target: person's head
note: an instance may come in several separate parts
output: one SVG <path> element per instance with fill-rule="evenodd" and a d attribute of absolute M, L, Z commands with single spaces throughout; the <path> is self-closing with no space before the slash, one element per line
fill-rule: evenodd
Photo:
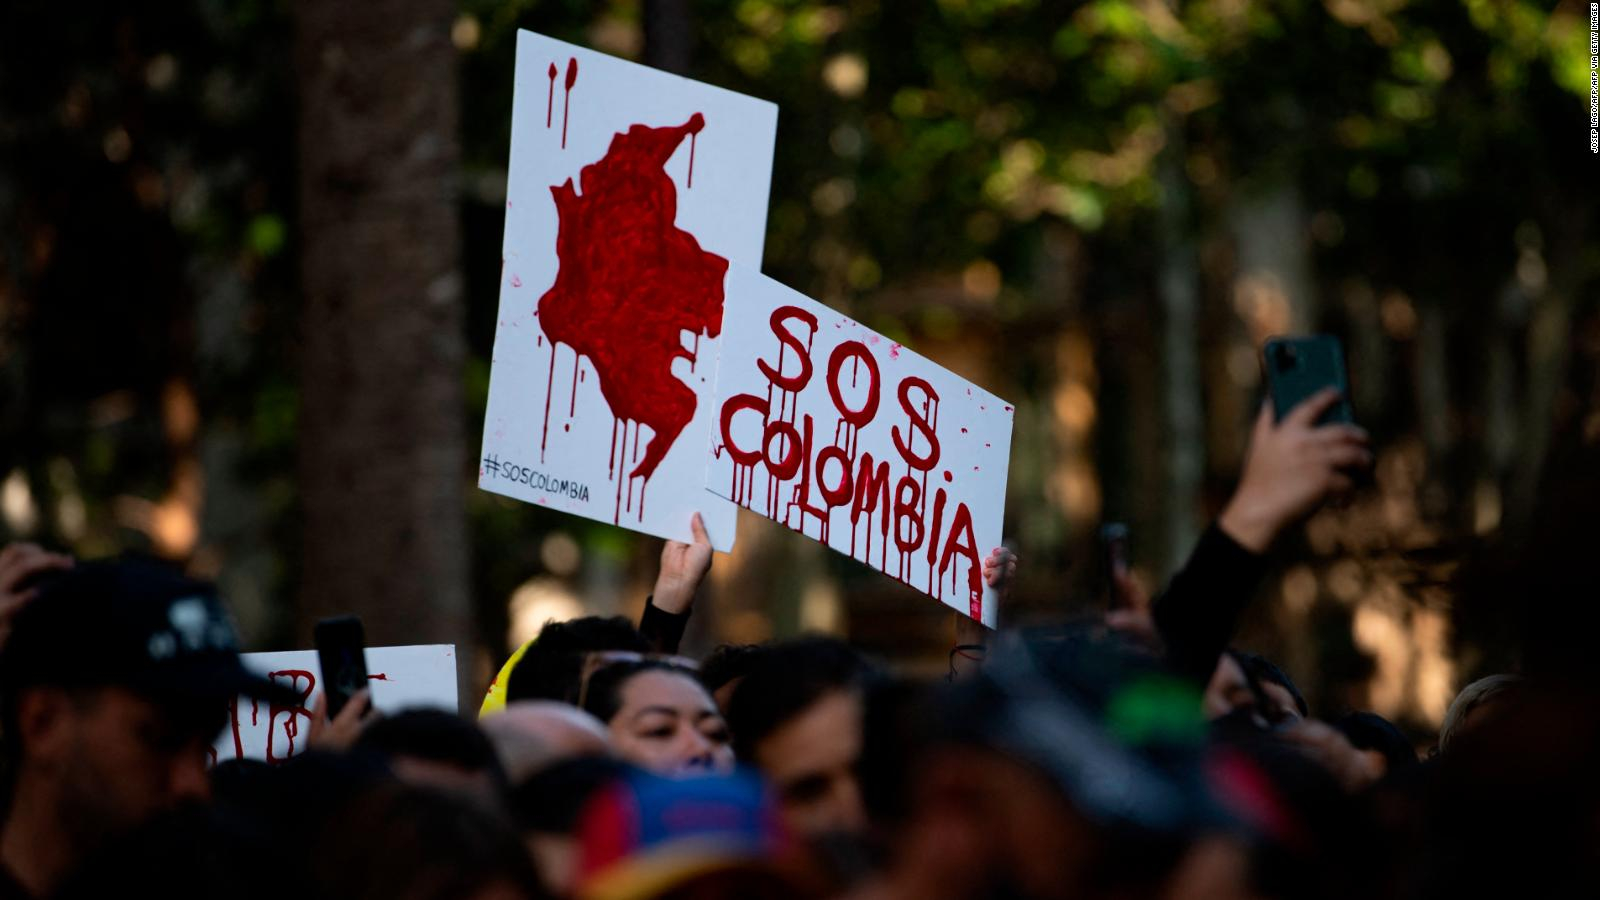
<path fill-rule="evenodd" d="M 1372 769 L 1383 774 L 1379 777 L 1391 777 L 1403 775 L 1416 769 L 1420 764 L 1415 749 L 1403 733 L 1390 721 L 1374 713 L 1362 711 L 1349 713 L 1335 720 L 1330 724 L 1345 736 L 1355 750 L 1366 756 Z"/>
<path fill-rule="evenodd" d="M 239 900 L 275 900 L 283 889 L 276 879 L 239 877 L 272 857 L 270 836 L 259 822 L 213 808 L 193 806 L 167 811 L 123 833 L 84 860 L 66 875 L 53 897 L 57 900 L 94 900 L 150 890 L 166 900 L 210 900 L 219 896 Z"/>
<path fill-rule="evenodd" d="M 520 660 L 511 672 L 506 690 L 506 702 L 546 699 L 576 704 L 583 676 L 585 654 L 605 651 L 650 652 L 649 643 L 632 623 L 624 617 L 588 616 L 561 622 L 549 622 L 543 627 L 537 639 L 524 649 Z"/>
<path fill-rule="evenodd" d="M 856 651 L 838 639 L 809 637 L 769 645 L 754 661 L 729 702 L 728 713 L 738 758 L 759 768 L 775 785 L 787 826 L 801 835 L 859 831 L 867 825 L 856 766 L 862 751 L 862 689 L 872 675 L 871 667 Z"/>
<path fill-rule="evenodd" d="M 894 834 L 892 876 L 907 895 L 1039 897 L 1143 895 L 1176 861 L 1204 807 L 1200 791 L 1130 746 L 1079 699 L 1073 662 L 1058 655 L 1056 646 L 1030 646 L 1032 660 L 1023 658 L 1021 645 L 1009 658 L 993 659 L 978 676 L 933 690 L 900 710 L 912 733 L 903 764 L 907 772 L 900 819 Z M 1177 773 L 1185 770 L 1193 756 L 1167 749 L 1163 756 Z"/>
<path fill-rule="evenodd" d="M 581 815 L 577 830 L 578 851 L 575 895 L 586 900 L 651 900 L 750 897 L 781 899 L 797 895 L 780 868 L 790 848 L 763 782 L 751 772 L 670 778 L 634 771 L 610 783 L 591 798 Z"/>
<path fill-rule="evenodd" d="M 612 746 L 619 757 L 649 771 L 666 774 L 696 769 L 731 770 L 734 761 L 727 725 L 712 698 L 690 670 L 660 659 L 612 663 L 596 669 L 583 687 L 583 709 L 606 724 Z"/>
<path fill-rule="evenodd" d="M 542 880 L 553 895 L 572 896 L 577 873 L 577 827 L 581 813 L 592 798 L 631 770 L 628 764 L 609 756 L 590 756 L 572 757 L 549 765 L 514 785 L 509 797 L 512 814 L 529 852 L 535 860 Z"/>
<path fill-rule="evenodd" d="M 309 846 L 316 849 L 306 857 L 309 896 L 345 900 L 534 900 L 547 896 L 528 853 L 510 822 L 457 795 L 392 782 L 355 799 L 311 830 Z"/>
<path fill-rule="evenodd" d="M 1303 696 L 1292 680 L 1278 666 L 1256 654 L 1229 648 L 1222 654 L 1204 695 L 1204 707 L 1207 718 L 1215 720 L 1241 709 L 1253 710 L 1270 724 L 1302 719 L 1308 715 L 1308 706 Z"/>
<path fill-rule="evenodd" d="M 698 672 L 700 680 L 716 701 L 720 709 L 726 711 L 734 691 L 765 648 L 761 645 L 751 644 L 722 644 L 713 649 L 701 662 Z"/>
<path fill-rule="evenodd" d="M 573 706 L 555 701 L 517 701 L 506 706 L 503 710 L 481 718 L 478 724 L 494 746 L 510 783 L 515 785 L 542 769 L 566 759 L 609 754 L 611 750 L 607 727 L 592 715 Z"/>
<path fill-rule="evenodd" d="M 88 562 L 43 584 L 40 595 L 19 612 L 0 659 L 0 718 L 9 791 L 8 823 L 46 837 L 58 857 L 75 858 L 115 833 L 189 801 L 203 801 L 209 794 L 205 754 L 226 720 L 226 703 L 242 693 L 276 702 L 286 699 L 284 689 L 247 672 L 240 661 L 234 630 L 209 586 L 186 579 L 164 566 L 140 561 Z"/>
<path fill-rule="evenodd" d="M 1447 709 L 1440 730 L 1438 746 L 1440 752 L 1447 752 L 1452 744 L 1493 715 L 1497 706 L 1514 697 L 1516 692 L 1523 684 L 1522 676 L 1514 674 L 1495 674 L 1475 681 L 1463 688 Z"/>
<path fill-rule="evenodd" d="M 456 715 L 439 710 L 413 708 L 371 723 L 356 741 L 355 750 L 382 758 L 397 778 L 411 784 L 460 794 L 492 808 L 501 803 L 506 784 L 505 772 L 489 738 L 474 724 Z"/>

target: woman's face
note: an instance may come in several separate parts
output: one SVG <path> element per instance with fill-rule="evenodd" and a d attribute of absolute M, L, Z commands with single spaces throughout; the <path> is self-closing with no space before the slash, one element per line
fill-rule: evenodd
<path fill-rule="evenodd" d="M 647 770 L 663 774 L 672 774 L 694 769 L 729 771 L 735 765 L 727 727 L 711 697 L 691 676 L 659 670 L 646 670 L 622 683 L 619 709 L 608 724 L 613 746 L 622 758 Z"/>

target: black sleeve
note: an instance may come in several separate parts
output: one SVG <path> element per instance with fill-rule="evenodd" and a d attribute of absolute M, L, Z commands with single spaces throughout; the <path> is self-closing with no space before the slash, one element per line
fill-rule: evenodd
<path fill-rule="evenodd" d="M 648 597 L 641 619 L 639 629 L 655 653 L 676 654 L 691 613 L 687 611 L 677 614 L 664 611 L 654 605 L 653 597 Z"/>
<path fill-rule="evenodd" d="M 1173 577 L 1165 592 L 1156 600 L 1153 613 L 1157 629 L 1166 647 L 1168 660 L 1175 673 L 1204 685 L 1209 681 L 1219 657 L 1231 641 L 1244 608 L 1251 602 L 1266 571 L 1266 558 L 1243 547 L 1214 524 L 1202 536 L 1182 570 Z"/>

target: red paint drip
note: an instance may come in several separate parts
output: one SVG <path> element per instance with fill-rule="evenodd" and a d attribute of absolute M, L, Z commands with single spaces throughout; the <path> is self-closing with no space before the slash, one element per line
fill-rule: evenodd
<path fill-rule="evenodd" d="M 547 444 L 549 415 L 553 390 L 553 375 L 558 347 L 553 337 L 550 358 L 550 362 L 546 396 L 546 407 L 544 415 L 541 443 L 540 462 L 544 463 Z"/>
<path fill-rule="evenodd" d="M 547 99 L 547 129 L 552 126 L 553 114 L 553 90 L 555 81 L 558 74 L 558 69 L 554 62 L 551 62 L 548 69 L 549 87 Z"/>
<path fill-rule="evenodd" d="M 379 673 L 377 674 L 372 674 L 368 676 L 368 680 L 387 681 L 391 680 L 386 673 Z"/>
<path fill-rule="evenodd" d="M 566 73 L 562 141 L 562 149 L 566 149 L 570 106 L 570 95 L 577 79 L 577 63 L 575 58 L 570 58 Z"/>
<path fill-rule="evenodd" d="M 580 358 L 575 353 L 573 370 L 574 372 L 571 388 L 571 396 L 569 404 L 569 418 L 575 415 L 576 388 L 578 383 L 579 367 Z"/>
<path fill-rule="evenodd" d="M 229 703 L 231 730 L 236 758 L 243 758 L 244 754 L 241 737 L 238 710 L 238 698 L 236 695 Z"/>
<path fill-rule="evenodd" d="M 296 740 L 299 734 L 299 718 L 304 717 L 310 721 L 311 715 L 305 704 L 316 686 L 316 677 L 311 672 L 303 670 L 283 670 L 268 673 L 268 680 L 275 680 L 281 676 L 288 678 L 290 687 L 298 697 L 298 703 L 282 705 L 274 703 L 269 705 L 269 717 L 266 760 L 269 764 L 286 761 L 296 753 Z M 281 757 L 276 753 L 275 744 L 278 718 L 284 714 L 283 731 L 288 746 Z M 306 684 L 303 690 L 300 685 L 302 678 Z"/>
<path fill-rule="evenodd" d="M 704 117 L 697 112 L 683 125 L 661 128 L 637 125 L 615 135 L 605 157 L 580 171 L 581 195 L 571 179 L 551 188 L 559 218 L 556 252 L 560 263 L 554 285 L 541 297 L 538 309 L 543 329 L 554 345 L 567 344 L 591 363 L 611 412 L 625 426 L 633 423 L 636 465 L 625 474 L 617 471 L 617 461 L 628 462 L 626 433 L 618 456 L 614 428 L 612 474 L 619 482 L 615 520 L 620 521 L 622 478 L 642 480 L 641 490 L 695 414 L 696 393 L 671 373 L 673 359 L 692 356 L 680 338 L 683 331 L 715 337 L 720 334 L 726 259 L 703 250 L 694 236 L 676 226 L 676 186 L 662 168 L 684 139 L 704 128 Z M 648 425 L 653 436 L 640 447 L 638 425 Z M 575 79 L 575 64 L 569 71 L 569 83 Z"/>

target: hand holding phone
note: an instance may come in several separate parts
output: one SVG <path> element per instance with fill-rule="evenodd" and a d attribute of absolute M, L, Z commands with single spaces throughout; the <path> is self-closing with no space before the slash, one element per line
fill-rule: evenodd
<path fill-rule="evenodd" d="M 323 692 L 327 699 L 327 715 L 334 719 L 357 692 L 368 687 L 368 672 L 364 655 L 364 631 L 360 619 L 353 615 L 320 620 L 315 626 L 314 635 L 321 671 Z"/>
<path fill-rule="evenodd" d="M 1275 337 L 1268 340 L 1263 349 L 1267 383 L 1276 421 L 1281 422 L 1293 410 L 1324 390 L 1332 389 L 1338 392 L 1338 400 L 1323 411 L 1315 421 L 1316 425 L 1355 422 L 1350 400 L 1343 345 L 1337 337 L 1330 335 L 1313 335 L 1302 337 Z"/>
<path fill-rule="evenodd" d="M 1342 351 L 1336 337 L 1318 336 L 1310 338 L 1269 340 L 1264 352 L 1269 395 L 1253 430 L 1239 486 L 1218 520 L 1222 530 L 1246 549 L 1263 553 L 1284 529 L 1309 515 L 1329 499 L 1353 491 L 1358 476 L 1373 464 L 1366 432 L 1352 423 Z"/>

